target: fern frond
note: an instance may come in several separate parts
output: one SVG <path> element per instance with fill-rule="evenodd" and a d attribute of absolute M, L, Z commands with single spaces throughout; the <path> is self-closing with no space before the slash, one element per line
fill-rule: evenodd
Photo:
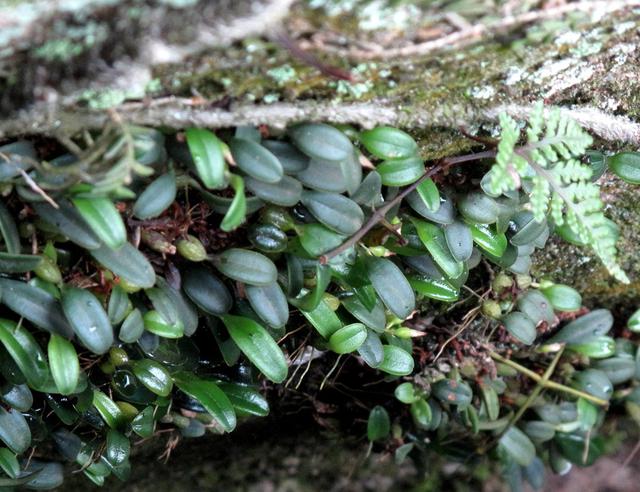
<path fill-rule="evenodd" d="M 530 180 L 529 195 L 531 209 L 537 222 L 542 222 L 548 213 L 557 225 L 567 224 L 586 244 L 590 244 L 594 251 L 611 274 L 620 281 L 628 283 L 629 279 L 618 264 L 616 247 L 605 217 L 599 187 L 590 181 L 592 170 L 578 160 L 592 143 L 591 137 L 574 121 L 565 116 L 557 109 L 549 111 L 546 115 L 542 103 L 538 103 L 531 112 L 526 131 L 527 141 L 523 147 L 515 147 L 520 135 L 518 123 L 506 115 L 501 115 L 500 122 L 502 132 L 495 165 L 490 169 L 489 192 L 499 194 L 518 189 L 522 180 Z"/>

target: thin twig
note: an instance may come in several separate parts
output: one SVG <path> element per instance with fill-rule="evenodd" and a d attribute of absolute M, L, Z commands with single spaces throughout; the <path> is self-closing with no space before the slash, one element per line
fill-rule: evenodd
<path fill-rule="evenodd" d="M 568 386 L 552 381 L 544 381 L 543 386 L 548 389 L 551 389 L 570 394 L 579 398 L 583 398 L 592 402 L 598 405 L 607 407 L 610 403 L 608 401 L 598 398 L 592 395 Z M 490 352 L 490 357 L 512 368 L 538 382 L 542 381 L 543 377 L 521 365 L 494 352 Z"/>
<path fill-rule="evenodd" d="M 424 173 L 419 179 L 403 190 L 391 200 L 374 211 L 366 223 L 353 235 L 347 240 L 339 246 L 321 256 L 319 259 L 320 264 L 325 264 L 332 258 L 340 254 L 356 244 L 374 227 L 384 219 L 386 214 L 412 192 L 425 180 L 455 165 L 467 162 L 474 161 L 486 158 L 495 157 L 496 151 L 485 151 L 477 153 L 443 159 L 436 165 Z"/>

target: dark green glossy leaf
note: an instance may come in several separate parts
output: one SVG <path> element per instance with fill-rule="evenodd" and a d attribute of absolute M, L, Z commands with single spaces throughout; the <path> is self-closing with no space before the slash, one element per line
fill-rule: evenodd
<path fill-rule="evenodd" d="M 415 219 L 411 219 L 421 240 L 433 258 L 436 263 L 448 277 L 455 278 L 459 277 L 462 273 L 464 267 L 462 262 L 455 259 L 449 249 L 443 232 L 441 228 L 431 223 Z"/>
<path fill-rule="evenodd" d="M 9 254 L 19 254 L 21 250 L 20 242 L 20 238 L 16 224 L 12 216 L 4 204 L 5 203 L 0 202 L 0 232 L 6 249 Z"/>
<path fill-rule="evenodd" d="M 195 399 L 207 410 L 226 432 L 230 432 L 236 427 L 236 415 L 232 404 L 229 399 L 215 382 L 201 379 L 191 373 L 181 372 L 174 376 L 174 381 L 177 387 L 186 394 Z"/>
<path fill-rule="evenodd" d="M 351 196 L 353 196 L 359 188 L 362 181 L 362 174 L 363 176 L 362 166 L 359 160 L 359 154 L 355 150 L 348 158 L 339 162 L 339 166 L 341 171 L 342 177 L 344 181 L 347 193 Z"/>
<path fill-rule="evenodd" d="M 67 236 L 70 240 L 86 249 L 95 249 L 101 246 L 100 240 L 87 223 L 72 205 L 65 200 L 58 200 L 59 209 L 45 202 L 32 204 L 37 214 L 45 221 L 53 226 L 61 234 Z"/>
<path fill-rule="evenodd" d="M 288 245 L 288 237 L 286 233 L 275 225 L 269 224 L 255 224 L 248 230 L 248 237 L 251 243 L 259 250 L 268 253 L 278 253 L 286 250 Z"/>
<path fill-rule="evenodd" d="M 287 300 L 285 295 L 277 282 L 266 286 L 247 286 L 246 289 L 247 298 L 255 312 L 264 322 L 273 327 L 281 327 L 286 325 L 289 317 L 289 310 Z"/>
<path fill-rule="evenodd" d="M 4 473 L 6 473 L 10 478 L 14 479 L 18 477 L 20 473 L 20 465 L 18 461 L 15 453 L 10 450 L 6 448 L 0 448 L 0 467 Z"/>
<path fill-rule="evenodd" d="M 411 208 L 421 216 L 433 222 L 445 225 L 450 224 L 455 220 L 456 213 L 451 200 L 446 195 L 439 195 L 439 205 L 436 209 L 434 202 L 435 194 L 433 190 L 429 191 L 428 202 L 423 199 L 424 193 L 420 193 L 416 190 L 408 195 L 406 199 Z"/>
<path fill-rule="evenodd" d="M 435 279 L 425 276 L 411 276 L 408 279 L 410 285 L 415 291 L 427 297 L 446 302 L 453 302 L 459 298 L 459 291 L 454 287 L 442 279 Z"/>
<path fill-rule="evenodd" d="M 265 329 L 253 320 L 243 317 L 231 315 L 224 315 L 222 318 L 223 322 L 227 328 L 231 337 L 240 349 L 255 366 L 270 380 L 276 383 L 281 383 L 286 378 L 288 370 L 287 362 L 281 349 Z"/>
<path fill-rule="evenodd" d="M 403 319 L 407 318 L 413 311 L 415 307 L 415 296 L 411 286 L 402 272 L 392 261 L 385 258 L 370 258 L 367 264 L 367 273 L 370 281 L 379 297 L 390 311 L 392 311 L 398 318 Z"/>
<path fill-rule="evenodd" d="M 364 221 L 364 215 L 359 205 L 348 198 L 338 194 L 313 191 L 305 191 L 302 195 L 301 201 L 318 220 L 324 225 L 334 231 L 341 234 L 348 235 L 354 234 L 362 225 Z"/>
<path fill-rule="evenodd" d="M 225 175 L 226 165 L 224 161 L 223 144 L 213 133 L 204 129 L 189 128 L 185 133 L 188 146 L 198 175 L 207 188 L 214 189 L 221 189 L 226 187 Z"/>
<path fill-rule="evenodd" d="M 177 191 L 175 176 L 173 172 L 169 172 L 156 179 L 147 186 L 138 197 L 133 206 L 132 212 L 138 219 L 150 219 L 158 216 L 168 208 L 175 199 Z"/>
<path fill-rule="evenodd" d="M 357 190 L 351 195 L 351 199 L 362 206 L 371 207 L 379 205 L 382 201 L 382 180 L 380 174 L 375 171 L 370 171 L 361 183 Z"/>
<path fill-rule="evenodd" d="M 73 332 L 64 315 L 60 306 L 54 296 L 43 290 L 37 287 L 24 282 L 2 278 L 0 281 L 0 287 L 2 290 L 1 302 L 14 312 L 35 324 L 36 326 L 52 333 L 55 333 L 68 338 L 72 336 Z"/>
<path fill-rule="evenodd" d="M 534 220 L 533 212 L 528 211 L 522 211 L 515 215 L 512 220 L 511 229 L 515 234 L 509 239 L 513 245 L 518 246 L 524 245 L 533 242 L 541 234 L 547 226 L 546 221 L 538 222 Z"/>
<path fill-rule="evenodd" d="M 313 290 L 296 299 L 289 299 L 290 303 L 303 311 L 313 311 L 321 301 L 322 297 L 331 281 L 331 271 L 328 266 L 317 263 L 316 266 L 316 281 Z"/>
<path fill-rule="evenodd" d="M 342 327 L 342 323 L 338 316 L 330 307 L 325 299 L 321 299 L 315 308 L 309 311 L 300 311 L 320 334 L 324 339 L 329 339 L 331 335 Z"/>
<path fill-rule="evenodd" d="M 296 174 L 296 178 L 306 187 L 315 190 L 326 192 L 341 193 L 346 191 L 348 183 L 344 178 L 342 167 L 336 162 L 315 159 L 311 159 L 308 167 L 302 171 Z"/>
<path fill-rule="evenodd" d="M 585 343 L 595 338 L 606 334 L 611 328 L 613 324 L 613 317 L 610 311 L 603 309 L 599 309 L 591 312 L 572 321 L 566 325 L 547 342 L 550 343 L 566 343 L 568 344 Z"/>
<path fill-rule="evenodd" d="M 149 359 L 141 359 L 134 362 L 132 366 L 133 372 L 143 385 L 152 392 L 163 397 L 169 395 L 173 386 L 173 382 L 169 373 L 166 368 L 157 362 Z"/>
<path fill-rule="evenodd" d="M 600 439 L 590 439 L 584 434 L 577 432 L 571 434 L 559 432 L 555 436 L 554 441 L 563 456 L 572 463 L 582 466 L 591 466 L 603 453 L 603 447 Z"/>
<path fill-rule="evenodd" d="M 458 209 L 468 222 L 483 224 L 491 224 L 497 221 L 499 212 L 498 205 L 494 199 L 481 192 L 472 192 L 464 195 L 458 204 Z"/>
<path fill-rule="evenodd" d="M 182 287 L 187 296 L 201 309 L 210 314 L 219 315 L 224 314 L 229 311 L 233 304 L 233 300 L 229 291 L 225 285 L 219 278 L 206 268 L 190 268 L 184 272 L 182 282 Z"/>
<path fill-rule="evenodd" d="M 104 393 L 98 390 L 93 390 L 93 399 L 92 401 L 93 405 L 110 428 L 115 429 L 119 429 L 126 423 L 126 417 L 116 403 Z"/>
<path fill-rule="evenodd" d="M 348 158 L 353 151 L 353 147 L 348 137 L 339 130 L 329 125 L 314 123 L 298 124 L 289 130 L 289 134 L 296 147 L 307 155 L 315 159 L 320 159 L 328 161 L 338 162 Z"/>
<path fill-rule="evenodd" d="M 604 371 L 596 369 L 586 369 L 577 373 L 574 378 L 576 386 L 580 389 L 598 398 L 605 400 L 609 400 L 613 392 L 613 385 Z M 630 362 L 633 366 L 633 361 Z"/>
<path fill-rule="evenodd" d="M 250 250 L 235 248 L 231 248 L 226 250 L 214 259 L 214 263 L 217 269 L 226 276 L 232 279 L 252 285 L 263 286 L 268 285 L 276 281 L 277 277 L 277 271 L 275 266 L 271 260 L 262 254 Z"/>
<path fill-rule="evenodd" d="M 31 445 L 31 432 L 28 424 L 23 415 L 15 409 L 6 410 L 0 406 L 0 438 L 14 453 L 19 454 L 23 453 Z"/>
<path fill-rule="evenodd" d="M 138 435 L 143 438 L 147 438 L 152 437 L 155 425 L 154 418 L 154 408 L 149 406 L 143 410 L 132 420 L 131 425 L 132 431 Z"/>
<path fill-rule="evenodd" d="M 386 324 L 386 319 L 383 305 L 377 298 L 374 307 L 369 311 L 356 296 L 351 296 L 342 300 L 342 305 L 359 321 L 377 333 L 381 333 L 384 331 Z"/>
<path fill-rule="evenodd" d="M 90 253 L 101 265 L 110 270 L 116 275 L 121 277 L 132 285 L 142 288 L 151 288 L 155 283 L 156 277 L 153 267 L 145 256 L 131 244 L 126 242 L 122 247 L 116 250 L 110 248 L 106 246 L 91 250 Z"/>
<path fill-rule="evenodd" d="M 346 240 L 347 236 L 333 231 L 320 224 L 313 224 L 307 224 L 301 227 L 300 243 L 306 252 L 315 257 L 319 256 L 341 245 Z"/>
<path fill-rule="evenodd" d="M 481 248 L 494 256 L 498 257 L 502 256 L 507 248 L 508 242 L 506 236 L 501 233 L 497 233 L 490 225 L 476 224 L 470 224 L 470 226 L 474 242 Z"/>
<path fill-rule="evenodd" d="M 132 305 L 126 292 L 119 286 L 115 284 L 111 291 L 108 303 L 107 310 L 108 317 L 111 323 L 115 325 L 123 321 L 132 308 Z"/>
<path fill-rule="evenodd" d="M 144 332 L 144 321 L 140 310 L 134 309 L 125 319 L 121 325 L 118 337 L 122 341 L 126 343 L 135 343 Z"/>
<path fill-rule="evenodd" d="M 266 183 L 248 175 L 245 179 L 246 187 L 258 197 L 266 202 L 286 207 L 290 207 L 296 205 L 300 199 L 302 194 L 302 186 L 299 181 L 289 176 L 285 176 L 276 183 Z"/>
<path fill-rule="evenodd" d="M 28 385 L 24 384 L 15 384 L 5 383 L 0 390 L 0 399 L 5 403 L 11 407 L 22 412 L 28 412 L 33 404 L 33 395 Z"/>
<path fill-rule="evenodd" d="M 18 325 L 13 321 L 4 319 L 0 319 L 0 341 L 15 362 L 22 373 L 27 380 L 30 386 L 36 387 L 44 383 L 48 376 L 48 365 L 45 357 L 37 342 L 24 326 Z"/>
<path fill-rule="evenodd" d="M 470 229 L 464 222 L 456 221 L 444 227 L 444 233 L 447 245 L 454 259 L 458 261 L 467 261 L 471 256 L 473 249 L 473 237 Z"/>
<path fill-rule="evenodd" d="M 113 343 L 114 339 L 113 330 L 107 314 L 99 300 L 88 290 L 72 287 L 66 287 L 62 293 L 61 303 L 65 315 L 77 336 L 84 346 L 96 354 L 102 354 L 107 352 Z"/>
<path fill-rule="evenodd" d="M 379 367 L 384 358 L 384 349 L 379 335 L 370 329 L 367 331 L 367 335 L 364 341 L 357 350 L 359 354 L 368 366 L 375 368 Z"/>
<path fill-rule="evenodd" d="M 269 415 L 269 406 L 267 401 L 261 393 L 254 387 L 242 384 L 223 382 L 219 382 L 219 386 L 227 396 L 232 404 L 236 412 L 240 415 L 252 415 L 262 417 Z"/>
<path fill-rule="evenodd" d="M 180 321 L 172 323 L 163 317 L 162 314 L 154 310 L 149 310 L 143 316 L 144 328 L 149 332 L 164 338 L 174 339 L 182 337 L 184 334 L 184 325 Z"/>
<path fill-rule="evenodd" d="M 125 435 L 115 430 L 111 429 L 107 432 L 106 447 L 106 457 L 109 461 L 109 462 L 115 466 L 122 464 L 128 460 L 130 452 L 130 441 Z"/>
<path fill-rule="evenodd" d="M 17 254 L 8 253 L 4 252 L 0 252 L 0 272 L 7 273 L 19 273 L 28 272 L 34 270 L 42 263 L 43 259 L 42 257 L 37 255 Z"/>

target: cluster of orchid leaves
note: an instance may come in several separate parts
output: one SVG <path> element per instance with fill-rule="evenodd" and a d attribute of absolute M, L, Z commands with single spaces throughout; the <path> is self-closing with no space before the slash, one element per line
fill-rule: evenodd
<path fill-rule="evenodd" d="M 556 330 L 560 319 L 553 312 L 577 312 L 581 297 L 569 287 L 548 283 L 533 291 L 523 287 L 535 248 L 543 248 L 551 230 L 538 205 L 532 207 L 527 186 L 508 185 L 498 197 L 472 187 L 461 191 L 440 183 L 427 168 L 411 135 L 386 126 L 364 131 L 305 122 L 281 132 L 245 127 L 216 133 L 195 128 L 172 136 L 147 128 L 111 126 L 102 133 L 62 141 L 70 152 L 43 162 L 30 141 L 17 141 L 0 147 L 0 232 L 3 240 L 0 255 L 0 373 L 2 380 L 0 418 L 0 486 L 45 489 L 60 485 L 64 470 L 54 457 L 73 463 L 98 486 L 111 475 L 125 481 L 129 475 L 131 442 L 167 428 L 186 438 L 233 431 L 239 419 L 267 415 L 270 407 L 258 384 L 265 379 L 277 385 L 287 381 L 296 337 L 289 335 L 291 317 L 306 323 L 306 337 L 319 357 L 356 357 L 386 378 L 399 381 L 395 397 L 406 406 L 418 432 L 400 432 L 397 457 L 429 451 L 427 435 L 450 434 L 452 428 L 474 437 L 466 442 L 498 452 L 511 473 L 526 473 L 545 459 L 559 472 L 551 457 L 584 465 L 584 449 L 596 456 L 595 430 L 615 385 L 630 380 L 614 376 L 620 365 L 636 364 L 629 344 L 606 337 L 613 321 L 603 311 L 593 311 Z M 496 374 L 473 372 L 449 365 L 447 371 L 416 366 L 413 354 L 425 334 L 410 323 L 432 305 L 457 302 L 471 270 L 485 263 L 504 272 L 480 310 L 505 341 L 496 345 L 487 337 L 486 357 L 502 358 L 502 349 L 525 355 L 538 352 L 544 362 L 555 354 L 582 354 L 577 371 L 552 387 L 551 374 L 535 387 L 549 392 L 524 407 L 541 414 L 539 421 L 516 418 L 517 408 L 502 403 L 500 395 L 512 393 L 526 369 L 505 356 Z M 376 406 L 369 417 L 368 435 L 373 443 L 399 431 L 383 406 Z M 637 162 L 631 154 L 620 159 L 637 176 Z M 505 289 L 514 274 L 521 287 Z M 488 184 L 504 166 L 500 157 Z M 558 333 L 539 338 L 542 326 Z"/>

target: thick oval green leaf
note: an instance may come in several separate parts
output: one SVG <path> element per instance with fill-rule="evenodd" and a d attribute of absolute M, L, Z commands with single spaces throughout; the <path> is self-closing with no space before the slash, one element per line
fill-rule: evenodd
<path fill-rule="evenodd" d="M 386 186 L 403 186 L 408 185 L 418 180 L 424 174 L 425 170 L 423 161 L 417 155 L 404 158 L 390 159 L 376 166 L 376 171 L 380 174 L 381 178 L 382 184 Z"/>
<path fill-rule="evenodd" d="M 256 313 L 264 322 L 273 327 L 282 327 L 286 325 L 289 317 L 289 310 L 286 296 L 277 282 L 275 282 L 267 286 L 246 286 L 246 294 L 250 304 Z"/>
<path fill-rule="evenodd" d="M 317 257 L 341 245 L 346 240 L 347 236 L 333 231 L 320 224 L 311 223 L 300 227 L 301 231 L 299 236 L 300 242 L 305 251 L 312 256 Z"/>
<path fill-rule="evenodd" d="M 446 243 L 451 254 L 456 261 L 467 261 L 471 256 L 473 249 L 473 237 L 470 228 L 464 223 L 460 221 L 456 221 L 444 227 L 444 232 Z"/>
<path fill-rule="evenodd" d="M 219 386 L 214 382 L 201 379 L 191 373 L 181 372 L 174 375 L 173 379 L 177 387 L 182 391 L 199 402 L 212 416 L 223 429 L 227 432 L 231 432 L 236 426 L 236 416 L 234 408 L 230 400 Z"/>
<path fill-rule="evenodd" d="M 350 196 L 352 200 L 361 205 L 370 208 L 379 205 L 382 201 L 382 192 L 381 194 L 382 181 L 380 175 L 375 171 L 370 171 L 361 183 L 357 190 Z"/>
<path fill-rule="evenodd" d="M 0 406 L 0 438 L 15 454 L 20 454 L 27 450 L 31 443 L 31 432 L 28 423 L 22 414 L 18 411 L 14 409 L 6 410 Z"/>
<path fill-rule="evenodd" d="M 335 312 L 329 305 L 325 298 L 322 298 L 315 308 L 313 310 L 307 311 L 302 310 L 300 311 L 324 339 L 329 339 L 331 335 L 342 327 L 342 322 Z"/>
<path fill-rule="evenodd" d="M 518 309 L 526 315 L 536 324 L 542 321 L 545 321 L 550 324 L 554 321 L 555 315 L 548 299 L 538 290 L 530 289 L 518 298 L 517 303 Z"/>
<path fill-rule="evenodd" d="M 404 376 L 409 374 L 413 371 L 414 365 L 414 361 L 411 355 L 401 348 L 393 345 L 383 345 L 384 356 L 381 364 L 376 368 L 382 371 L 395 376 Z"/>
<path fill-rule="evenodd" d="M 554 438 L 555 432 L 555 427 L 551 424 L 547 422 L 535 420 L 536 421 L 528 421 L 523 424 L 523 430 L 533 441 L 538 442 L 545 442 L 550 440 Z"/>
<path fill-rule="evenodd" d="M 331 350 L 339 354 L 344 354 L 356 351 L 364 342 L 367 337 L 367 331 L 364 325 L 360 323 L 352 323 L 341 328 L 332 334 L 329 340 L 329 346 Z"/>
<path fill-rule="evenodd" d="M 4 204 L 5 203 L 0 202 L 0 233 L 4 241 L 5 248 L 9 254 L 19 254 L 21 250 L 20 238 L 16 224 L 12 216 Z"/>
<path fill-rule="evenodd" d="M 416 392 L 416 388 L 413 384 L 409 382 L 405 382 L 396 387 L 394 391 L 394 396 L 401 402 L 407 404 L 412 404 L 420 399 L 420 395 Z"/>
<path fill-rule="evenodd" d="M 181 338 L 184 334 L 184 326 L 181 321 L 179 321 L 172 323 L 163 317 L 162 314 L 155 310 L 149 310 L 143 316 L 144 328 L 149 332 L 164 338 L 174 339 Z"/>
<path fill-rule="evenodd" d="M 391 425 L 388 413 L 384 407 L 378 405 L 371 410 L 368 418 L 367 427 L 367 434 L 368 440 L 373 442 L 376 441 L 386 439 L 390 433 Z"/>
<path fill-rule="evenodd" d="M 357 203 L 342 195 L 331 193 L 312 191 L 306 191 L 302 193 L 301 201 L 318 220 L 327 227 L 338 233 L 346 235 L 354 234 L 362 225 L 364 221 L 364 215 L 360 207 Z"/>
<path fill-rule="evenodd" d="M 0 252 L 0 272 L 7 273 L 22 273 L 31 271 L 37 268 L 42 263 L 43 259 L 40 255 L 16 254 L 4 252 Z"/>
<path fill-rule="evenodd" d="M 569 433 L 559 432 L 555 434 L 554 442 L 557 446 L 564 457 L 569 461 L 580 466 L 590 466 L 604 453 L 603 444 L 600 438 L 589 438 L 589 435 L 579 432 Z"/>
<path fill-rule="evenodd" d="M 367 330 L 367 335 L 363 343 L 357 350 L 359 354 L 368 366 L 375 368 L 379 367 L 384 358 L 384 349 L 379 335 L 372 330 Z"/>
<path fill-rule="evenodd" d="M 282 165 L 276 156 L 263 146 L 253 141 L 237 138 L 233 138 L 229 143 L 230 149 L 236 164 L 243 172 L 256 179 L 266 183 L 278 183 L 283 177 L 283 169 Z"/>
<path fill-rule="evenodd" d="M 154 270 L 148 259 L 130 243 L 126 242 L 122 247 L 116 250 L 110 248 L 106 246 L 91 250 L 90 253 L 101 265 L 110 270 L 116 275 L 122 278 L 132 285 L 142 288 L 151 288 L 155 283 L 156 278 Z"/>
<path fill-rule="evenodd" d="M 226 187 L 225 175 L 226 167 L 223 150 L 223 143 L 211 132 L 205 129 L 189 128 L 185 133 L 188 146 L 198 175 L 207 188 L 212 189 L 222 189 Z"/>
<path fill-rule="evenodd" d="M 537 335 L 535 324 L 530 317 L 523 313 L 518 311 L 515 311 L 508 314 L 502 318 L 502 322 L 509 333 L 519 341 L 527 345 L 529 345 L 533 343 Z"/>
<path fill-rule="evenodd" d="M 251 285 L 263 286 L 271 284 L 277 280 L 277 271 L 275 266 L 271 260 L 262 254 L 249 250 L 237 248 L 231 248 L 226 250 L 214 259 L 214 264 L 221 273 L 230 278 Z"/>
<path fill-rule="evenodd" d="M 286 251 L 288 244 L 288 237 L 286 233 L 275 225 L 269 224 L 255 224 L 248 230 L 248 240 L 259 250 L 268 253 L 276 253 Z"/>
<path fill-rule="evenodd" d="M 132 431 L 141 437 L 146 439 L 152 436 L 154 431 L 155 425 L 154 415 L 155 413 L 154 407 L 149 406 L 143 410 L 133 419 L 131 423 L 131 427 Z"/>
<path fill-rule="evenodd" d="M 184 324 L 184 332 L 186 336 L 191 336 L 196 330 L 198 326 L 198 312 L 194 305 L 184 296 L 182 292 L 171 287 L 167 281 L 163 277 L 158 277 L 156 283 L 157 289 L 159 289 L 175 308 L 177 312 L 178 318 Z"/>
<path fill-rule="evenodd" d="M 315 159 L 338 162 L 348 158 L 353 151 L 353 146 L 347 136 L 339 130 L 329 125 L 314 123 L 306 123 L 294 126 L 289 131 L 289 135 L 296 146 L 300 150 L 305 154 Z"/>
<path fill-rule="evenodd" d="M 201 309 L 210 314 L 219 315 L 224 314 L 229 311 L 233 304 L 233 300 L 229 291 L 225 285 L 219 278 L 206 268 L 190 268 L 183 273 L 182 283 L 182 287 L 187 296 Z"/>
<path fill-rule="evenodd" d="M 342 166 L 339 165 L 339 161 L 335 162 L 315 159 L 312 158 L 307 168 L 296 174 L 296 178 L 306 187 L 315 190 L 326 192 L 341 193 L 347 191 L 348 181 L 344 179 Z"/>
<path fill-rule="evenodd" d="M 285 173 L 292 173 L 294 174 L 302 171 L 308 167 L 309 163 L 309 157 L 303 154 L 290 144 L 289 143 L 275 140 L 265 140 L 261 144 L 279 159 Z"/>
<path fill-rule="evenodd" d="M 502 233 L 497 233 L 490 225 L 476 224 L 469 224 L 471 229 L 473 240 L 483 250 L 496 257 L 500 257 L 504 254 L 508 244 L 506 236 Z"/>
<path fill-rule="evenodd" d="M 107 433 L 106 446 L 106 457 L 112 465 L 116 466 L 126 462 L 128 460 L 130 452 L 130 440 L 123 434 L 111 428 Z"/>
<path fill-rule="evenodd" d="M 72 287 L 63 289 L 61 302 L 64 313 L 75 333 L 84 346 L 96 354 L 105 354 L 112 345 L 114 340 L 113 330 L 107 314 L 99 300 L 88 290 Z"/>
<path fill-rule="evenodd" d="M 252 415 L 262 417 L 269 415 L 269 406 L 267 401 L 261 393 L 254 387 L 242 384 L 223 382 L 219 382 L 218 385 L 228 397 L 236 412 L 240 415 Z"/>
<path fill-rule="evenodd" d="M 443 232 L 441 228 L 433 224 L 416 219 L 412 219 L 421 240 L 433 258 L 435 262 L 442 270 L 447 277 L 456 278 L 462 274 L 464 267 L 463 263 L 454 258 L 448 246 Z"/>
<path fill-rule="evenodd" d="M 616 344 L 615 340 L 611 337 L 607 336 L 599 336 L 582 343 L 574 343 L 568 344 L 568 348 L 573 351 L 594 359 L 607 358 L 615 354 Z"/>
<path fill-rule="evenodd" d="M 412 402 L 410 408 L 410 412 L 416 425 L 421 428 L 428 429 L 430 428 L 432 417 L 432 413 L 431 408 L 427 401 L 423 398 L 418 398 L 416 401 Z"/>
<path fill-rule="evenodd" d="M 132 367 L 134 374 L 147 389 L 156 394 L 162 396 L 166 396 L 170 394 L 173 386 L 173 382 L 169 373 L 166 368 L 159 363 L 149 359 L 141 359 L 133 362 Z"/>
<path fill-rule="evenodd" d="M 377 333 L 381 333 L 384 331 L 386 324 L 386 319 L 384 307 L 377 297 L 376 302 L 374 306 L 371 310 L 367 309 L 359 299 L 355 295 L 346 298 L 342 300 L 342 304 L 347 310 L 352 315 L 359 321 Z"/>
<path fill-rule="evenodd" d="M 98 237 L 108 247 L 112 249 L 117 249 L 124 245 L 127 239 L 127 235 L 124 223 L 120 214 L 114 204 L 109 198 L 103 197 L 74 197 L 72 201 L 76 209 Z"/>
<path fill-rule="evenodd" d="M 604 335 L 610 330 L 613 325 L 613 317 L 610 311 L 603 309 L 598 309 L 578 318 L 566 325 L 555 335 L 547 343 L 565 343 L 570 344 L 583 343 L 600 336 Z"/>
<path fill-rule="evenodd" d="M 552 306 L 556 311 L 567 312 L 571 312 L 579 310 L 582 304 L 582 299 L 580 294 L 574 289 L 566 285 L 560 284 L 554 284 L 545 288 L 541 288 L 541 291 L 550 302 Z"/>
<path fill-rule="evenodd" d="M 451 285 L 443 279 L 436 279 L 426 276 L 411 276 L 408 279 L 410 285 L 415 291 L 427 297 L 446 302 L 453 302 L 459 298 L 459 290 Z"/>
<path fill-rule="evenodd" d="M 104 393 L 94 388 L 93 393 L 92 404 L 109 427 L 113 429 L 119 429 L 123 427 L 126 422 L 126 417 L 122 411 L 115 402 Z"/>
<path fill-rule="evenodd" d="M 471 389 L 467 383 L 451 379 L 442 379 L 433 384 L 432 387 L 433 395 L 441 401 L 441 402 L 456 405 L 462 407 L 468 406 L 471 402 L 473 394 Z"/>
<path fill-rule="evenodd" d="M 283 352 L 274 340 L 264 328 L 254 321 L 248 318 L 232 315 L 222 315 L 223 322 L 227 328 L 231 337 L 240 349 L 255 366 L 270 380 L 276 383 L 281 383 L 286 378 L 288 371 L 288 366 Z"/>
<path fill-rule="evenodd" d="M 510 239 L 511 243 L 516 246 L 520 246 L 528 244 L 532 242 L 543 233 L 547 225 L 546 221 L 538 222 L 534 219 L 533 213 L 529 211 L 523 211 L 518 213 L 513 217 L 511 225 L 511 230 L 513 234 Z"/>
<path fill-rule="evenodd" d="M 122 341 L 126 343 L 135 343 L 144 332 L 144 321 L 141 313 L 139 309 L 134 309 L 125 319 L 121 325 L 118 337 Z"/>
<path fill-rule="evenodd" d="M 296 205 L 300 199 L 302 194 L 302 184 L 297 180 L 289 176 L 285 176 L 276 183 L 266 183 L 248 175 L 245 179 L 246 186 L 249 190 L 258 197 L 266 202 L 271 203 L 285 207 L 290 207 Z"/>
<path fill-rule="evenodd" d="M 532 462 L 536 455 L 535 446 L 527 436 L 526 434 L 516 427 L 512 426 L 500 437 L 499 446 L 516 462 L 522 466 L 527 466 Z"/>
<path fill-rule="evenodd" d="M 339 162 L 339 166 L 341 171 L 347 193 L 351 196 L 353 196 L 359 188 L 362 181 L 363 172 L 357 151 L 354 151 L 348 158 Z"/>
<path fill-rule="evenodd" d="M 132 210 L 134 215 L 140 219 L 150 219 L 158 216 L 168 208 L 175 199 L 177 191 L 175 175 L 173 172 L 169 172 L 152 181 L 141 193 L 134 204 Z"/>
<path fill-rule="evenodd" d="M 379 297 L 390 311 L 392 311 L 399 319 L 406 319 L 413 311 L 415 307 L 415 297 L 413 289 L 400 269 L 392 261 L 385 258 L 371 258 L 367 265 L 367 275 Z"/>
<path fill-rule="evenodd" d="M 456 214 L 452 201 L 446 195 L 439 195 L 439 206 L 435 209 L 435 194 L 432 188 L 428 195 L 417 190 L 409 194 L 406 199 L 410 207 L 421 216 L 435 223 L 446 225 L 454 222 Z M 423 200 L 423 196 L 428 197 L 428 201 Z M 426 181 L 420 184 L 422 186 Z"/>
<path fill-rule="evenodd" d="M 479 385 L 485 410 L 489 420 L 494 421 L 499 418 L 500 408 L 500 403 L 497 391 L 491 383 L 491 381 L 487 382 L 487 379 L 480 381 Z"/>
<path fill-rule="evenodd" d="M 107 307 L 107 312 L 110 322 L 115 325 L 123 321 L 126 316 L 132 309 L 132 305 L 127 294 L 124 289 L 115 284 L 111 290 Z"/>
<path fill-rule="evenodd" d="M 26 384 L 15 384 L 6 383 L 0 390 L 0 399 L 5 403 L 11 407 L 22 412 L 28 412 L 33 404 L 33 395 L 28 385 Z"/>
<path fill-rule="evenodd" d="M 2 292 L 1 300 L 9 309 L 28 320 L 40 328 L 45 330 L 68 338 L 72 336 L 73 332 L 64 315 L 60 306 L 54 296 L 44 290 L 25 282 L 1 278 L 0 285 Z"/>
<path fill-rule="evenodd" d="M 613 391 L 613 385 L 604 371 L 596 369 L 586 369 L 579 372 L 574 376 L 575 383 L 578 388 L 596 397 L 604 400 L 608 400 L 611 398 Z"/>
<path fill-rule="evenodd" d="M 622 152 L 606 158 L 606 162 L 610 170 L 625 181 L 632 184 L 640 184 L 640 153 L 636 152 Z"/>
<path fill-rule="evenodd" d="M 408 134 L 396 128 L 384 126 L 378 127 L 371 130 L 365 131 L 360 134 L 360 141 L 371 154 L 381 159 L 387 159 L 404 158 L 412 156 L 416 154 L 418 150 L 418 146 L 414 139 Z"/>
<path fill-rule="evenodd" d="M 499 210 L 498 205 L 494 199 L 481 192 L 471 192 L 464 195 L 458 204 L 458 209 L 468 222 L 483 224 L 493 224 L 498 218 Z"/>
<path fill-rule="evenodd" d="M 78 385 L 80 373 L 80 366 L 77 354 L 73 344 L 66 339 L 52 333 L 48 345 L 48 356 L 51 373 L 56 386 L 61 394 L 65 395 L 72 394 L 76 389 Z"/>
<path fill-rule="evenodd" d="M 32 203 L 32 205 L 38 215 L 45 221 L 51 225 L 61 234 L 67 236 L 70 240 L 86 249 L 95 249 L 101 246 L 100 240 L 87 223 L 72 205 L 67 200 L 58 200 L 58 209 L 45 202 L 37 203 Z"/>
<path fill-rule="evenodd" d="M 16 364 L 31 387 L 38 387 L 46 381 L 49 372 L 47 362 L 43 352 L 37 342 L 24 326 L 18 325 L 13 321 L 5 319 L 0 319 L 0 341 Z"/>
<path fill-rule="evenodd" d="M 615 385 L 623 383 L 631 379 L 635 376 L 636 369 L 635 360 L 625 357 L 612 357 L 606 359 L 597 361 L 593 366 L 594 368 L 604 372 L 611 383 Z"/>

